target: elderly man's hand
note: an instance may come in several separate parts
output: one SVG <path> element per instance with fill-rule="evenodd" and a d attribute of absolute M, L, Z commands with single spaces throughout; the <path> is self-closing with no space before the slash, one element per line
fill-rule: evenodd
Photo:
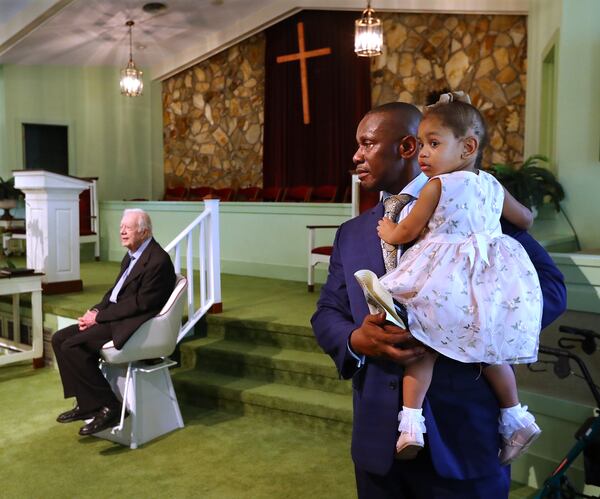
<path fill-rule="evenodd" d="M 412 337 L 408 331 L 386 322 L 384 313 L 366 316 L 361 326 L 353 332 L 350 338 L 350 346 L 355 353 L 372 357 L 383 357 L 403 365 L 408 364 L 422 357 L 425 352 L 424 346 Z"/>
<path fill-rule="evenodd" d="M 96 310 L 88 310 L 83 316 L 78 318 L 79 331 L 83 331 L 96 324 L 96 318 L 98 311 Z"/>

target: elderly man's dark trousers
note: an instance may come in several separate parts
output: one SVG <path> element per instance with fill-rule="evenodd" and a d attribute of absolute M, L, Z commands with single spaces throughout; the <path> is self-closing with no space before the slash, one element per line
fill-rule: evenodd
<path fill-rule="evenodd" d="M 112 408 L 121 405 L 99 368 L 99 352 L 104 344 L 112 339 L 109 327 L 103 324 L 97 324 L 84 331 L 80 331 L 76 324 L 57 331 L 52 337 L 52 343 L 62 382 L 65 398 L 76 397 L 78 406 L 82 412 L 91 412 L 104 406 Z"/>

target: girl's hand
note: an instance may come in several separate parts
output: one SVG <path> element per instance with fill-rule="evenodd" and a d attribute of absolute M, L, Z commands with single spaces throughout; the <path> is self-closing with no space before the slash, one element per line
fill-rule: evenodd
<path fill-rule="evenodd" d="M 378 223 L 377 230 L 378 236 L 384 241 L 389 244 L 394 244 L 392 240 L 393 238 L 393 233 L 395 228 L 397 224 L 393 222 L 388 218 L 382 218 Z"/>

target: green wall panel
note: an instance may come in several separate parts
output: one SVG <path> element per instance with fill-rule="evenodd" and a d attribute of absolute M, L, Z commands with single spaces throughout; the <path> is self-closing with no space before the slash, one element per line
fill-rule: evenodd
<path fill-rule="evenodd" d="M 303 281 L 307 280 L 308 240 L 307 225 L 338 225 L 350 218 L 351 204 L 245 203 L 220 203 L 221 272 Z M 124 253 L 121 247 L 118 232 L 119 221 L 125 208 L 139 207 L 148 211 L 152 218 L 155 237 L 163 246 L 169 243 L 191 222 L 203 211 L 203 202 L 101 202 L 101 255 L 103 259 L 120 261 Z M 335 230 L 326 229 L 317 234 L 317 245 L 327 245 L 333 242 Z M 326 274 L 326 266 L 322 265 L 317 274 L 317 282 L 323 282 Z"/>
<path fill-rule="evenodd" d="M 3 112 L 0 104 L 0 124 L 4 117 L 5 131 L 2 135 L 5 140 L 0 168 L 0 176 L 10 176 L 12 170 L 23 168 L 22 122 L 67 125 L 69 129 L 69 174 L 76 176 L 99 176 L 99 199 L 150 198 L 153 194 L 156 163 L 160 161 L 162 141 L 153 146 L 152 141 L 156 141 L 156 134 L 152 135 L 153 114 L 156 121 L 156 111 L 152 113 L 153 91 L 161 87 L 147 83 L 142 97 L 130 98 L 119 95 L 119 68 L 90 67 L 20 66 L 14 65 L 5 65 L 0 78 L 3 82 L 5 104 Z"/>

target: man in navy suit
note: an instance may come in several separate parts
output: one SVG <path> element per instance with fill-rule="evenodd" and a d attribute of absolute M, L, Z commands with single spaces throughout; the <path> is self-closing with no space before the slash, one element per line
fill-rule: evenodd
<path fill-rule="evenodd" d="M 398 425 L 397 416 L 401 407 L 403 366 L 421 356 L 424 350 L 407 331 L 386 323 L 383 314 L 370 315 L 363 293 L 353 275 L 356 270 L 369 269 L 380 276 L 385 273 L 381 244 L 376 232 L 377 221 L 383 217 L 383 206 L 380 202 L 376 207 L 343 224 L 336 233 L 327 282 L 323 288 L 312 323 L 316 338 L 323 350 L 332 357 L 342 378 L 352 379 L 354 415 L 352 445 L 358 496 L 365 499 L 394 498 L 477 498 L 496 499 L 509 497 L 510 468 L 500 466 L 498 456 L 500 441 L 498 430 L 499 406 L 478 365 L 460 363 L 441 356 L 436 363 L 430 388 L 425 401 L 423 413 L 427 421 L 426 447 L 413 461 L 394 460 Z M 414 106 L 402 103 L 391 103 L 373 109 L 360 122 L 357 132 L 358 148 L 353 158 L 362 187 L 392 195 L 406 192 L 416 199 L 427 179 L 420 171 L 417 161 L 418 146 L 416 136 L 422 114 Z M 544 301 L 543 328 L 558 317 L 566 307 L 566 292 L 562 276 L 546 252 L 529 234 L 503 222 L 503 230 L 522 244 L 528 253 L 539 275 Z"/>

